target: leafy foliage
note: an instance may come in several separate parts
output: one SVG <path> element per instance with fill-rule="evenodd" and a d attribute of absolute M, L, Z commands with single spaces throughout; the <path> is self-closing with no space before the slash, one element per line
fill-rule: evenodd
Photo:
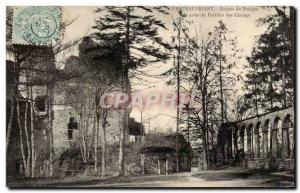
<path fill-rule="evenodd" d="M 162 61 L 168 59 L 167 50 L 171 47 L 159 35 L 159 28 L 166 29 L 166 27 L 164 23 L 155 17 L 155 12 L 163 15 L 168 13 L 168 8 L 164 7 L 155 7 L 133 6 L 127 7 L 110 7 L 100 8 L 95 11 L 101 14 L 96 21 L 96 25 L 92 28 L 97 29 L 97 32 L 93 34 L 95 38 L 100 41 L 102 40 L 117 41 L 124 45 L 126 50 L 124 53 L 124 60 L 128 57 L 129 61 L 126 68 L 134 70 L 140 67 L 146 66 L 150 63 Z"/>
<path fill-rule="evenodd" d="M 293 95 L 294 69 L 293 58 L 292 56 L 293 46 L 291 24 L 291 16 L 286 13 L 286 8 L 280 9 L 282 8 L 275 7 L 276 13 L 258 20 L 258 24 L 266 26 L 266 31 L 258 37 L 255 46 L 252 51 L 251 56 L 247 58 L 249 72 L 246 76 L 245 86 L 248 92 L 245 95 L 248 104 L 257 104 L 256 111 L 260 108 L 263 111 L 268 111 L 273 110 L 279 107 L 284 107 L 292 105 L 294 94 Z"/>

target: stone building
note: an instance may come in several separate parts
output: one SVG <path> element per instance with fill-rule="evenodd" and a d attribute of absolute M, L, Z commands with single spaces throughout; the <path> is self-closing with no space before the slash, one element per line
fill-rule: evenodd
<path fill-rule="evenodd" d="M 177 172 L 177 162 L 176 139 L 176 135 L 151 135 L 147 136 L 146 135 L 140 149 L 141 157 L 142 174 L 159 174 L 164 175 Z M 178 134 L 177 138 L 178 156 L 178 160 L 179 172 L 191 172 L 191 147 L 186 141 L 183 135 Z"/>
<path fill-rule="evenodd" d="M 52 48 L 47 46 L 22 45 L 12 44 L 11 38 L 12 18 L 8 21 L 7 36 L 7 53 L 6 70 L 7 78 L 6 82 L 7 139 L 7 178 L 24 178 L 24 156 L 32 158 L 29 151 L 29 147 L 33 143 L 35 165 L 33 168 L 34 177 L 49 177 L 51 143 L 54 151 L 53 154 L 54 168 L 53 177 L 64 175 L 67 172 L 76 173 L 78 171 L 83 171 L 90 162 L 85 162 L 83 154 L 84 145 L 83 141 L 89 141 L 86 147 L 92 147 L 95 142 L 93 132 L 94 124 L 92 118 L 89 118 L 89 122 L 84 127 L 87 134 L 83 135 L 83 125 L 81 121 L 81 114 L 73 104 L 70 90 L 65 89 L 72 87 L 80 91 L 88 90 L 87 86 L 81 84 L 80 78 L 72 72 L 80 72 L 82 69 L 77 57 L 72 55 L 63 66 L 58 67 Z M 113 174 L 118 170 L 117 161 L 119 136 L 123 117 L 122 112 L 116 109 L 108 112 L 106 127 L 106 139 L 108 152 L 113 152 L 108 155 L 107 165 L 107 170 Z M 130 119 L 128 114 L 129 124 L 128 130 L 125 131 L 125 164 L 127 173 L 135 173 L 133 168 L 137 168 L 137 173 L 141 174 L 140 163 L 140 154 L 134 153 L 132 148 L 136 147 L 139 150 L 144 132 L 143 127 L 133 119 Z M 165 156 L 166 161 L 169 160 L 169 166 L 166 172 L 174 171 L 173 161 L 174 159 L 174 147 L 171 147 Z M 20 109 L 18 117 L 15 103 L 18 99 Z M 99 156 L 101 154 L 101 140 L 99 136 L 98 147 Z M 85 44 L 90 45 L 90 38 L 84 38 Z M 92 99 L 93 97 L 89 92 L 84 99 Z M 32 114 L 25 111 L 26 104 L 28 109 L 33 109 Z M 29 130 L 25 132 L 25 126 L 29 128 L 32 126 L 33 130 Z M 116 63 L 119 58 L 111 56 Z M 32 90 L 32 96 L 28 95 L 28 90 Z M 101 128 L 98 135 L 103 136 Z M 91 154 L 90 150 L 87 150 L 86 154 Z M 70 168 L 71 164 L 77 166 Z M 135 160 L 137 154 L 138 156 L 138 161 Z M 32 124 L 27 120 L 33 120 Z M 11 130 L 8 130 L 9 122 Z M 24 133 L 29 134 L 27 138 Z M 114 50 L 113 53 L 120 53 Z M 23 137 L 19 134 L 23 132 Z M 161 161 L 159 165 L 164 165 Z M 180 168 L 184 170 L 184 165 Z M 21 151 L 23 145 L 24 151 Z M 20 116 L 20 120 L 16 119 Z"/>
<path fill-rule="evenodd" d="M 76 75 L 72 78 L 67 77 L 72 69 L 81 70 L 78 65 L 76 57 L 72 57 L 67 62 L 63 70 L 54 68 L 54 58 L 52 50 L 48 47 L 19 45 L 14 45 L 21 53 L 26 54 L 27 52 L 34 53 L 19 64 L 24 68 L 30 66 L 29 74 L 20 73 L 17 79 L 23 82 L 28 81 L 32 92 L 32 102 L 30 102 L 26 86 L 16 83 L 14 78 L 15 62 L 15 58 L 6 61 L 7 71 L 7 124 L 11 116 L 11 104 L 17 97 L 20 104 L 20 112 L 21 122 L 24 123 L 25 105 L 27 102 L 29 110 L 33 104 L 34 131 L 33 135 L 34 139 L 35 158 L 34 177 L 45 177 L 49 176 L 49 168 L 50 142 L 52 142 L 54 151 L 54 176 L 61 176 L 69 168 L 62 168 L 62 160 L 66 154 L 82 155 L 83 142 L 90 141 L 84 145 L 88 145 L 87 153 L 90 153 L 93 141 L 93 118 L 89 118 L 89 122 L 85 126 L 86 135 L 84 135 L 85 139 L 83 141 L 83 123 L 80 122 L 80 113 L 73 103 L 70 103 L 71 97 L 70 90 L 66 89 L 70 86 L 76 89 L 81 88 L 80 92 L 88 89 L 83 85 L 77 85 L 79 81 Z M 9 142 L 7 152 L 7 176 L 12 178 L 24 177 L 24 165 L 22 160 L 22 156 L 20 140 L 20 130 L 18 125 L 18 121 L 14 118 L 12 127 L 12 131 L 9 135 Z M 117 109 L 108 109 L 106 132 L 106 142 L 108 146 L 113 145 L 119 142 L 119 135 L 122 125 L 123 113 Z M 133 138 L 135 142 L 143 132 L 141 126 L 135 127 L 139 124 L 133 119 L 129 119 L 130 127 L 125 133 L 125 141 L 127 145 Z M 52 72 L 56 74 L 59 79 L 55 80 L 55 84 L 50 88 L 50 84 L 53 79 L 51 76 Z M 100 150 L 102 131 L 100 128 L 99 135 L 98 147 Z M 94 96 L 87 92 L 86 99 L 92 100 Z M 52 129 L 49 128 L 50 124 L 49 120 L 52 120 Z M 28 137 L 28 143 L 31 144 L 31 137 Z M 25 154 L 28 154 L 27 148 L 25 144 Z M 16 109 L 13 112 L 16 118 Z M 27 135 L 32 136 L 29 130 Z M 24 126 L 22 129 L 24 135 Z M 28 128 L 31 126 L 27 123 Z M 26 140 L 23 139 L 24 144 Z"/>
<path fill-rule="evenodd" d="M 295 140 L 294 107 L 287 108 L 272 112 L 267 113 L 237 122 L 227 123 L 223 124 L 218 134 L 218 143 L 217 160 L 219 164 L 227 164 L 240 165 L 252 169 L 288 169 L 293 170 L 295 167 Z"/>

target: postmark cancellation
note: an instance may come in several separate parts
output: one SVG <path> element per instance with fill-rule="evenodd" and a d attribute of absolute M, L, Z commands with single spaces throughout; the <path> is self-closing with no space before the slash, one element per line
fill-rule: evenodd
<path fill-rule="evenodd" d="M 59 35 L 61 14 L 61 9 L 58 7 L 38 6 L 40 7 L 16 7 L 14 12 L 13 21 L 13 35 L 12 40 L 14 44 L 37 45 L 49 45 L 53 44 Z"/>

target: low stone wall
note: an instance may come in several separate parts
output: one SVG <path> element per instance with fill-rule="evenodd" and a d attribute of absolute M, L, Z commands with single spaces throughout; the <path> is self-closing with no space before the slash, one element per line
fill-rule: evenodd
<path fill-rule="evenodd" d="M 144 160 L 144 173 L 147 174 L 158 174 L 158 160 L 160 157 L 160 155 L 153 153 L 148 153 L 148 154 L 143 157 L 145 157 Z"/>
<path fill-rule="evenodd" d="M 246 168 L 254 170 L 259 169 L 263 169 L 280 170 L 294 170 L 294 160 L 292 159 L 256 159 L 252 160 L 246 160 Z"/>
<path fill-rule="evenodd" d="M 81 158 L 81 155 L 77 148 L 77 151 L 61 160 L 58 160 L 56 165 L 58 166 L 56 172 L 59 176 L 57 177 L 74 176 L 79 175 L 96 176 L 100 176 L 102 172 L 101 169 L 101 163 L 102 159 L 101 154 L 102 149 L 100 147 L 98 150 L 98 157 L 97 172 L 95 171 L 94 164 L 94 159 L 95 158 L 91 157 L 89 163 L 84 164 Z M 126 144 L 124 151 L 125 156 L 124 159 L 124 169 L 125 175 L 138 175 L 142 174 L 141 161 L 139 150 L 139 144 Z M 119 165 L 119 148 L 118 143 L 114 145 L 108 145 L 106 148 L 107 153 L 106 154 L 106 176 L 114 176 L 118 175 Z M 76 150 L 70 150 L 71 153 Z"/>
<path fill-rule="evenodd" d="M 144 160 L 145 174 L 158 174 L 158 160 L 161 159 L 165 159 L 167 162 L 167 167 L 166 169 L 168 174 L 172 173 L 176 173 L 176 169 L 177 165 L 176 160 L 176 154 L 174 153 L 164 154 L 166 153 L 146 153 L 148 154 L 144 154 Z M 189 157 L 180 155 L 179 162 L 179 168 L 180 172 L 186 172 L 190 171 L 190 162 Z"/>
<path fill-rule="evenodd" d="M 158 160 L 164 159 L 165 161 L 167 174 L 176 172 L 176 152 L 170 152 L 169 153 L 163 152 L 153 152 L 141 153 L 140 151 L 141 143 L 133 143 L 125 145 L 124 153 L 124 157 L 125 163 L 124 162 L 125 175 L 127 176 L 147 174 L 159 174 Z M 101 148 L 98 149 L 98 167 L 97 172 L 95 172 L 94 165 L 94 161 L 92 157 L 89 163 L 84 164 L 82 162 L 80 153 L 78 149 L 76 155 L 71 154 L 63 159 L 56 173 L 61 175 L 59 177 L 80 175 L 101 176 Z M 119 165 L 119 148 L 118 143 L 114 145 L 108 145 L 106 148 L 107 152 L 106 157 L 106 176 L 114 176 L 118 175 Z M 182 151 L 179 158 L 179 168 L 180 172 L 185 172 L 190 171 L 190 157 Z M 142 156 L 144 160 L 144 173 L 143 171 L 142 160 Z M 77 165 L 81 166 L 83 167 L 77 167 Z"/>

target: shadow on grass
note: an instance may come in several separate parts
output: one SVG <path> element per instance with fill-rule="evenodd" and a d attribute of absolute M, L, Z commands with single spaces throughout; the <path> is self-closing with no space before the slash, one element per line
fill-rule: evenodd
<path fill-rule="evenodd" d="M 238 178 L 246 179 L 248 178 L 253 174 L 246 172 L 242 172 L 244 173 L 238 172 L 235 172 L 231 173 L 206 173 L 196 174 L 192 176 L 195 177 L 207 180 L 208 181 L 223 181 L 230 180 L 228 181 Z"/>
<path fill-rule="evenodd" d="M 67 183 L 62 184 L 58 183 L 59 184 L 53 184 L 53 186 L 61 186 L 59 185 L 68 186 L 91 186 L 99 184 L 103 185 L 108 184 L 124 184 L 133 183 L 136 185 L 140 184 L 156 182 L 160 182 L 174 180 L 180 180 L 180 177 L 176 176 L 167 175 L 157 175 L 153 176 L 134 176 L 118 177 L 114 177 L 106 179 L 100 180 L 94 180 L 74 183 L 70 183 L 66 184 Z"/>
<path fill-rule="evenodd" d="M 88 179 L 83 180 L 79 178 L 80 179 L 72 181 L 67 182 L 62 180 L 61 182 L 41 181 L 35 181 L 31 180 L 24 183 L 20 182 L 9 185 L 9 187 L 14 188 L 22 188 L 31 187 L 35 188 L 44 187 L 72 187 L 85 186 L 92 187 L 97 185 L 101 185 L 116 184 L 132 183 L 136 185 L 145 183 L 160 182 L 172 180 L 180 180 L 180 177 L 176 176 L 168 175 L 153 175 L 149 176 L 145 175 L 147 176 L 136 176 L 116 177 L 112 177 L 101 179 L 102 178 L 87 180 Z"/>
<path fill-rule="evenodd" d="M 217 173 L 201 173 L 193 175 L 193 177 L 204 179 L 208 181 L 230 181 L 240 179 L 248 179 L 261 180 L 261 184 L 264 185 L 277 187 L 284 186 L 294 186 L 294 176 L 289 175 L 283 175 L 285 174 L 279 175 L 272 172 L 274 171 L 261 170 L 258 170 L 254 171 L 239 171 L 235 172 Z M 290 174 L 292 172 L 287 172 L 287 174 Z"/>
<path fill-rule="evenodd" d="M 128 186 L 141 187 L 150 186 L 170 181 L 181 183 L 184 179 L 186 174 L 182 173 L 181 174 L 167 175 L 153 175 L 137 176 L 115 177 L 109 177 L 102 179 L 100 177 L 96 180 L 94 176 L 92 179 L 74 178 L 76 179 L 61 179 L 61 181 L 55 179 L 55 181 L 51 181 L 51 179 L 38 181 L 32 180 L 28 180 L 18 182 L 11 185 L 10 187 L 21 188 L 39 188 L 72 187 L 79 187 L 83 186 L 88 187 L 95 187 L 99 185 L 105 187 L 123 187 L 124 185 Z M 215 172 L 211 171 L 201 173 L 191 174 L 192 177 L 197 178 L 208 181 L 221 181 L 244 180 L 256 180 L 259 182 L 258 187 L 262 186 L 283 187 L 294 187 L 294 175 L 285 175 L 291 172 L 276 173 L 269 171 L 245 171 L 247 170 L 240 171 L 232 170 L 228 169 L 220 172 Z"/>

